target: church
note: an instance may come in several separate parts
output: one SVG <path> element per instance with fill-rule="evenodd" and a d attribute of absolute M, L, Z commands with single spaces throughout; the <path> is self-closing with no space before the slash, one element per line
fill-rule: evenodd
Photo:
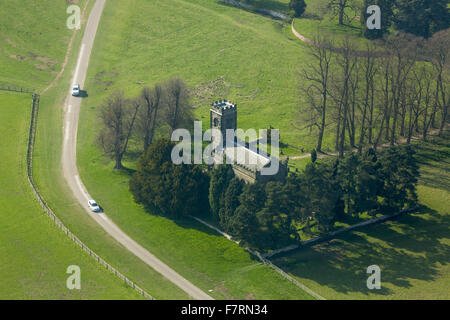
<path fill-rule="evenodd" d="M 210 119 L 211 129 L 218 129 L 224 138 L 222 142 L 223 151 L 222 155 L 215 154 L 214 159 L 215 163 L 224 163 L 222 156 L 225 156 L 226 163 L 231 163 L 235 176 L 247 183 L 261 182 L 265 183 L 269 181 L 284 181 L 288 173 L 287 162 L 282 162 L 277 158 L 263 153 L 257 148 L 249 148 L 249 144 L 234 137 L 233 141 L 226 141 L 226 131 L 230 129 L 236 132 L 237 128 L 237 104 L 224 100 L 211 103 L 210 114 Z"/>

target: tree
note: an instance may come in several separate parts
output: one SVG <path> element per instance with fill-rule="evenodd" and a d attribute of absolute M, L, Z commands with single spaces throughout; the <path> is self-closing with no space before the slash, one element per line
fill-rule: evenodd
<path fill-rule="evenodd" d="M 224 196 L 230 182 L 234 177 L 234 173 L 232 169 L 231 165 L 226 164 L 222 164 L 215 167 L 211 174 L 209 193 L 209 202 L 211 209 L 211 215 L 216 221 L 220 221 L 219 215 L 220 211 L 224 206 Z"/>
<path fill-rule="evenodd" d="M 256 247 L 260 247 L 265 242 L 261 238 L 260 226 L 257 217 L 258 212 L 263 209 L 266 198 L 265 189 L 261 184 L 256 182 L 252 184 L 248 184 L 244 186 L 243 191 L 239 197 L 239 205 L 236 210 L 231 225 L 231 233 L 246 244 Z"/>
<path fill-rule="evenodd" d="M 249 211 L 247 207 L 241 204 L 236 210 L 232 220 L 230 223 L 230 233 L 235 237 L 242 241 L 243 244 L 258 247 L 259 232 L 259 228 L 258 221 L 254 212 Z"/>
<path fill-rule="evenodd" d="M 447 5 L 448 1 L 446 0 L 397 0 L 396 3 L 397 11 L 394 20 L 396 28 L 405 32 L 411 33 L 417 36 L 428 38 L 432 36 L 435 32 L 446 29 L 450 26 L 450 13 Z"/>
<path fill-rule="evenodd" d="M 311 128 L 315 127 L 319 130 L 316 151 L 321 152 L 323 138 L 327 122 L 328 103 L 329 91 L 329 84 L 331 76 L 331 63 L 334 51 L 328 50 L 334 46 L 332 41 L 318 35 L 314 41 L 321 44 L 320 46 L 309 46 L 309 53 L 313 61 L 313 63 L 303 70 L 301 85 L 301 94 L 306 96 L 308 100 L 307 112 L 305 113 L 303 107 L 300 112 L 302 122 L 304 122 L 304 115 L 307 114 L 307 127 Z"/>
<path fill-rule="evenodd" d="M 287 194 L 282 183 L 272 181 L 267 183 L 265 187 L 266 199 L 263 208 L 257 214 L 258 221 L 259 221 L 261 236 L 264 240 L 263 247 L 274 248 L 278 246 L 286 244 L 289 242 L 291 234 L 295 231 L 292 225 L 292 213 L 289 209 L 288 203 Z"/>
<path fill-rule="evenodd" d="M 389 140 L 391 145 L 395 144 L 397 140 L 397 130 L 400 124 L 400 134 L 403 135 L 404 131 L 404 120 L 406 107 L 407 85 L 412 71 L 416 64 L 419 52 L 417 49 L 418 40 L 405 34 L 400 37 L 389 37 L 386 42 L 390 55 L 383 58 L 385 63 L 383 75 L 383 94 L 385 98 L 385 118 L 384 123 L 386 140 Z"/>
<path fill-rule="evenodd" d="M 329 180 L 330 185 L 332 190 L 334 190 L 335 200 L 335 204 L 333 210 L 333 215 L 335 218 L 335 220 L 342 220 L 345 215 L 345 203 L 343 199 L 343 193 L 342 188 L 340 182 L 340 175 L 339 171 L 340 161 L 338 158 L 332 163 L 331 174 Z"/>
<path fill-rule="evenodd" d="M 344 38 L 342 45 L 342 51 L 337 60 L 339 70 L 337 79 L 334 81 L 334 85 L 331 96 L 335 102 L 336 112 L 336 140 L 335 144 L 336 148 L 339 152 L 339 157 L 343 157 L 345 149 L 345 141 L 347 129 L 350 133 L 349 124 L 352 120 L 352 110 L 354 110 L 354 105 L 352 104 L 355 100 L 352 94 L 357 87 L 357 83 L 354 71 L 358 62 L 358 58 L 354 45 L 349 38 Z"/>
<path fill-rule="evenodd" d="M 372 139 L 374 123 L 374 114 L 375 92 L 375 77 L 377 74 L 377 67 L 375 53 L 375 48 L 372 44 L 368 44 L 364 53 L 364 57 L 362 59 L 362 69 L 364 80 L 364 94 L 363 101 L 360 108 L 361 114 L 360 137 L 358 145 L 358 150 L 361 155 L 362 149 L 365 142 L 366 132 L 368 137 L 368 143 L 372 144 Z"/>
<path fill-rule="evenodd" d="M 123 92 L 116 92 L 106 98 L 102 105 L 100 107 L 99 116 L 103 124 L 103 126 L 97 138 L 97 142 L 108 156 L 115 161 L 114 169 L 123 169 L 122 159 L 127 149 L 129 139 L 131 135 L 137 114 L 141 104 L 137 101 L 132 102 L 124 97 Z"/>
<path fill-rule="evenodd" d="M 383 182 L 378 193 L 382 197 L 381 206 L 381 210 L 386 213 L 395 213 L 402 209 L 407 205 L 413 208 L 417 203 L 417 196 L 416 187 L 419 175 L 418 165 L 414 155 L 414 150 L 409 145 L 405 146 L 391 147 L 384 151 L 379 158 L 379 179 Z"/>
<path fill-rule="evenodd" d="M 299 17 L 305 12 L 306 8 L 306 4 L 304 0 L 290 0 L 289 7 L 289 9 L 294 11 L 295 13 L 294 17 Z"/>
<path fill-rule="evenodd" d="M 359 214 L 366 212 L 373 216 L 379 208 L 378 197 L 378 192 L 380 185 L 378 174 L 379 164 L 378 165 L 376 155 L 373 149 L 369 149 L 361 159 L 358 168 L 356 179 L 355 211 Z"/>
<path fill-rule="evenodd" d="M 136 124 L 136 130 L 137 135 L 143 142 L 143 147 L 144 153 L 153 141 L 155 129 L 157 125 L 159 111 L 163 102 L 163 90 L 161 85 L 157 84 L 152 88 L 147 87 L 143 89 L 139 98 L 138 98 L 142 106 L 139 111 L 137 115 Z"/>
<path fill-rule="evenodd" d="M 303 195 L 302 207 L 301 210 L 303 211 L 302 216 L 307 217 L 307 221 L 308 225 L 311 218 L 317 223 L 318 230 L 325 233 L 330 231 L 336 218 L 334 209 L 339 195 L 332 189 L 333 185 L 329 183 L 330 177 L 330 172 L 327 167 L 313 164 L 308 164 L 301 178 L 301 188 Z"/>
<path fill-rule="evenodd" d="M 357 185 L 358 171 L 360 163 L 360 160 L 358 155 L 352 152 L 343 157 L 340 162 L 338 170 L 339 174 L 339 179 L 342 192 L 342 197 L 344 201 L 349 215 L 357 215 L 358 211 L 357 199 L 359 195 L 358 194 Z"/>
<path fill-rule="evenodd" d="M 192 106 L 189 100 L 190 99 L 189 94 L 188 88 L 184 81 L 178 78 L 168 80 L 164 85 L 165 97 L 165 112 L 164 117 L 166 122 L 170 129 L 170 134 L 176 129 L 184 127 L 185 128 L 191 128 L 193 116 L 192 115 Z"/>
<path fill-rule="evenodd" d="M 350 19 L 347 15 L 347 10 L 349 9 L 353 11 L 355 10 L 356 6 L 356 5 L 353 0 L 330 0 L 328 6 L 334 13 L 334 14 L 338 16 L 339 22 L 340 25 L 344 25 L 345 21 L 351 20 Z"/>
<path fill-rule="evenodd" d="M 448 120 L 448 110 L 450 102 L 450 87 L 448 84 L 450 80 L 449 66 L 450 62 L 450 30 L 444 30 L 437 33 L 428 42 L 429 54 L 434 71 L 435 77 L 435 103 L 441 114 L 441 121 L 439 129 L 440 129 L 439 133 L 441 137 Z"/>
<path fill-rule="evenodd" d="M 305 209 L 305 207 L 309 198 L 308 194 L 304 192 L 303 185 L 303 174 L 293 173 L 287 177 L 286 182 L 283 187 L 284 197 L 284 206 L 287 213 L 288 211 L 292 219 L 298 223 L 302 224 L 310 222 L 311 212 Z M 299 240 L 301 239 L 297 231 L 293 235 L 295 239 Z"/>
<path fill-rule="evenodd" d="M 317 159 L 317 153 L 315 149 L 313 149 L 311 153 L 311 162 L 314 163 Z"/>
<path fill-rule="evenodd" d="M 226 189 L 224 199 L 224 203 L 223 207 L 219 210 L 220 224 L 222 228 L 225 232 L 230 232 L 232 223 L 236 210 L 239 205 L 239 197 L 242 192 L 243 186 L 243 182 L 237 178 L 233 178 L 229 183 Z"/>
<path fill-rule="evenodd" d="M 205 215 L 209 210 L 207 195 L 209 184 L 208 176 L 196 165 L 174 165 L 171 159 L 171 153 L 175 144 L 167 139 L 159 139 L 147 149 L 147 151 L 140 157 L 136 171 L 133 175 L 129 182 L 130 190 L 136 202 L 142 204 L 149 209 L 155 209 L 160 213 L 176 219 L 183 216 L 196 215 Z"/>
<path fill-rule="evenodd" d="M 371 39 L 377 39 L 382 38 L 384 34 L 388 33 L 391 26 L 394 15 L 394 1 L 390 0 L 364 0 L 364 6 L 362 7 L 361 22 L 363 26 L 363 33 L 366 38 Z M 381 10 L 381 29 L 373 29 L 371 30 L 367 28 L 367 21 L 370 15 L 367 12 L 367 8 L 371 5 L 378 5 Z"/>

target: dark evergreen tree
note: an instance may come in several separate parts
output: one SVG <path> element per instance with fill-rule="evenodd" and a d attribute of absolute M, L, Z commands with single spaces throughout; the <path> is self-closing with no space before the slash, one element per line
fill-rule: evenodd
<path fill-rule="evenodd" d="M 310 217 L 316 221 L 319 232 L 326 232 L 330 231 L 334 224 L 335 218 L 335 206 L 338 196 L 333 189 L 333 186 L 329 182 L 331 174 L 327 167 L 328 166 L 320 165 L 308 164 L 301 178 L 302 190 L 304 197 L 302 208 L 303 216 Z"/>
<path fill-rule="evenodd" d="M 270 182 L 266 184 L 266 200 L 263 209 L 256 214 L 260 225 L 260 229 L 264 239 L 264 247 L 274 248 L 288 243 L 291 235 L 295 233 L 292 227 L 292 213 L 288 207 L 288 201 L 287 197 L 288 195 L 285 191 L 284 185 L 279 182 Z"/>
<path fill-rule="evenodd" d="M 262 210 L 265 204 L 266 196 L 264 186 L 257 182 L 255 183 L 245 185 L 242 193 L 239 197 L 239 205 L 236 210 L 232 220 L 230 222 L 230 229 L 232 234 L 245 243 L 255 247 L 261 247 L 260 226 L 257 217 L 257 213 Z"/>
<path fill-rule="evenodd" d="M 383 183 L 378 193 L 382 197 L 381 208 L 384 213 L 395 213 L 407 206 L 412 207 L 417 204 L 417 198 L 416 187 L 419 175 L 418 167 L 413 150 L 409 145 L 405 147 L 391 147 L 383 152 L 378 161 L 380 166 L 378 170 L 380 179 Z"/>
<path fill-rule="evenodd" d="M 258 241 L 260 237 L 259 225 L 255 213 L 251 212 L 246 206 L 240 205 L 236 210 L 232 220 L 230 220 L 230 233 L 235 237 L 241 241 L 243 245 L 248 245 L 254 247 L 260 248 Z"/>
<path fill-rule="evenodd" d="M 295 14 L 294 15 L 295 17 L 299 17 L 305 12 L 306 8 L 306 4 L 304 0 L 290 0 L 289 7 L 289 9 L 294 11 Z"/>
<path fill-rule="evenodd" d="M 220 221 L 219 215 L 220 211 L 224 206 L 224 196 L 226 191 L 228 187 L 229 182 L 234 178 L 234 173 L 231 166 L 227 164 L 223 164 L 218 166 L 212 171 L 211 176 L 209 191 L 209 202 L 211 210 L 211 215 L 216 221 Z"/>
<path fill-rule="evenodd" d="M 371 153 L 367 153 L 360 162 L 357 175 L 356 184 L 355 211 L 359 214 L 366 212 L 372 215 L 376 214 L 379 208 L 378 197 L 377 193 L 379 189 L 379 183 L 377 171 L 378 167 L 376 160 L 376 154 L 375 156 Z"/>
<path fill-rule="evenodd" d="M 284 186 L 285 200 L 285 205 L 286 209 L 292 217 L 292 219 L 302 223 L 304 223 L 309 216 L 303 208 L 304 203 L 306 200 L 306 196 L 302 188 L 302 175 L 297 173 L 292 173 L 287 177 L 286 182 Z"/>
<path fill-rule="evenodd" d="M 414 34 L 414 35 L 426 38 L 431 37 L 435 32 L 446 29 L 450 26 L 450 15 L 447 0 L 397 0 L 396 3 L 397 11 L 394 20 L 396 28 L 405 32 Z"/>
<path fill-rule="evenodd" d="M 311 160 L 313 164 L 317 159 L 317 153 L 315 149 L 313 149 L 311 153 Z"/>
<path fill-rule="evenodd" d="M 231 228 L 232 221 L 236 210 L 239 205 L 239 197 L 242 192 L 243 186 L 243 182 L 236 178 L 233 178 L 229 183 L 224 196 L 224 206 L 220 209 L 219 213 L 220 221 L 220 225 L 225 232 L 230 232 Z"/>
<path fill-rule="evenodd" d="M 340 185 L 342 192 L 342 198 L 345 204 L 347 210 L 347 214 L 354 215 L 358 213 L 358 207 L 357 202 L 358 194 L 357 185 L 358 173 L 359 175 L 358 169 L 360 162 L 359 156 L 355 153 L 349 153 L 340 161 L 338 170 L 339 172 L 339 177 Z"/>
<path fill-rule="evenodd" d="M 209 177 L 196 165 L 174 165 L 171 159 L 171 152 L 174 144 L 167 139 L 160 139 L 149 147 L 145 153 L 139 159 L 137 170 L 133 175 L 129 183 L 131 192 L 136 202 L 142 204 L 152 210 L 156 209 L 162 214 L 175 218 L 191 215 L 205 215 L 209 210 L 207 194 L 209 186 Z"/>
<path fill-rule="evenodd" d="M 394 14 L 394 1 L 390 0 L 364 0 L 364 5 L 362 8 L 363 11 L 361 15 L 361 22 L 363 26 L 363 33 L 366 38 L 371 39 L 377 39 L 382 38 L 383 35 L 389 32 L 389 28 L 391 27 Z M 367 12 L 367 8 L 371 5 L 378 5 L 381 10 L 381 29 L 371 29 L 373 30 L 367 28 L 367 21 L 370 16 Z"/>
<path fill-rule="evenodd" d="M 345 203 L 342 197 L 343 192 L 340 183 L 339 170 L 339 166 L 340 162 L 338 158 L 333 162 L 332 167 L 332 171 L 329 182 L 330 182 L 331 186 L 331 187 L 334 191 L 336 199 L 336 200 L 333 211 L 334 212 L 334 216 L 336 220 L 342 220 L 345 216 Z"/>

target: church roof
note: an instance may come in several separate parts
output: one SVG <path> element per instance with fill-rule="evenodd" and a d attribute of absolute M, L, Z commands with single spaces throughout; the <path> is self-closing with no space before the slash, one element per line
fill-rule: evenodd
<path fill-rule="evenodd" d="M 226 163 L 231 163 L 238 166 L 242 167 L 250 171 L 254 172 L 261 171 L 261 169 L 270 164 L 272 158 L 259 153 L 255 150 L 250 149 L 245 146 L 245 144 L 240 141 L 235 141 L 225 145 L 223 152 L 226 158 Z M 220 157 L 221 156 L 217 154 L 215 154 L 216 160 L 223 160 L 216 157 Z"/>
<path fill-rule="evenodd" d="M 260 154 L 241 145 L 236 145 L 233 147 L 226 147 L 225 150 L 226 157 L 232 161 L 236 165 L 241 166 L 248 170 L 256 172 L 259 171 L 271 162 L 271 159 Z"/>

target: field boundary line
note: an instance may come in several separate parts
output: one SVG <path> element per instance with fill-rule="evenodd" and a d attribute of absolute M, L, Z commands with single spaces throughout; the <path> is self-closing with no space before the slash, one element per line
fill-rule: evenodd
<path fill-rule="evenodd" d="M 267 259 L 262 256 L 259 252 L 251 249 L 245 246 L 241 246 L 248 252 L 255 256 L 264 264 L 270 267 L 286 279 L 310 295 L 315 298 L 319 300 L 326 300 L 326 299 L 303 284 L 285 272 L 280 268 Z M 232 236 L 228 234 L 213 226 L 199 218 L 193 216 L 189 216 L 200 223 L 217 232 L 230 241 L 234 242 L 240 246 L 240 242 L 232 239 Z"/>
<path fill-rule="evenodd" d="M 385 215 L 354 224 L 347 227 L 341 228 L 326 235 L 316 237 L 308 240 L 302 241 L 298 244 L 294 244 L 283 248 L 278 249 L 268 253 L 261 255 L 265 258 L 270 258 L 281 253 L 292 251 L 298 249 L 318 243 L 334 239 L 339 234 L 351 231 L 358 228 L 384 222 L 395 218 L 405 213 L 413 212 L 419 208 L 417 207 L 413 208 L 407 208 L 400 211 L 394 214 L 390 215 Z"/>
<path fill-rule="evenodd" d="M 255 254 L 262 262 L 270 267 L 286 279 L 312 296 L 317 299 L 320 300 L 328 300 L 306 286 L 294 278 L 277 266 L 267 259 L 264 258 L 259 252 L 250 250 L 251 249 L 246 249 L 249 251 Z"/>
<path fill-rule="evenodd" d="M 31 114 L 27 147 L 26 165 L 27 169 L 27 179 L 36 198 L 45 212 L 53 221 L 57 227 L 61 230 L 83 250 L 112 273 L 147 299 L 152 300 L 156 300 L 156 299 L 108 263 L 86 245 L 65 226 L 49 207 L 41 195 L 34 182 L 32 172 L 33 154 L 39 105 L 40 95 L 33 92 L 32 99 Z"/>
<path fill-rule="evenodd" d="M 0 86 L 0 90 L 2 91 L 6 91 L 22 93 L 35 93 L 35 89 L 23 88 L 20 87 Z"/>

